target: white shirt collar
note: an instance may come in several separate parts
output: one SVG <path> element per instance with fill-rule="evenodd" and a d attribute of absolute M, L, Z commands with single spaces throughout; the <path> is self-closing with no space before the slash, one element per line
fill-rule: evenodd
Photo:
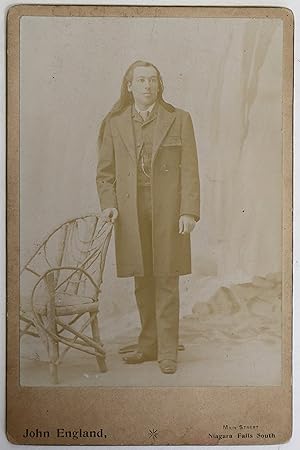
<path fill-rule="evenodd" d="M 146 110 L 143 110 L 143 111 L 138 108 L 135 102 L 135 107 L 136 111 L 140 114 L 141 110 L 143 112 L 149 111 L 147 112 L 151 113 L 156 103 L 155 101 L 153 104 L 149 106 Z"/>

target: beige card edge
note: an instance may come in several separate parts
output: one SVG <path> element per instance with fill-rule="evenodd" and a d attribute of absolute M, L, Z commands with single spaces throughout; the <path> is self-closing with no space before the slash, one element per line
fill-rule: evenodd
<path fill-rule="evenodd" d="M 16 5 L 9 9 L 7 35 L 8 50 L 7 59 L 7 222 L 7 321 L 8 325 L 7 344 L 7 436 L 10 442 L 21 444 L 64 444 L 109 445 L 113 444 L 142 445 L 152 444 L 147 433 L 159 416 L 159 437 L 155 440 L 156 445 L 175 444 L 229 445 L 234 444 L 277 444 L 285 442 L 291 437 L 292 423 L 291 404 L 292 400 L 291 363 L 292 341 L 292 187 L 293 171 L 292 167 L 293 153 L 292 149 L 293 85 L 293 35 L 294 21 L 292 12 L 288 8 L 238 7 L 161 7 Z M 139 17 L 143 16 L 178 17 L 188 16 L 197 17 L 233 17 L 278 18 L 283 20 L 284 29 L 283 80 L 283 232 L 283 298 L 282 382 L 281 386 L 249 388 L 243 387 L 189 388 L 22 388 L 19 384 L 19 334 L 18 329 L 19 311 L 19 97 L 19 23 L 22 15 L 39 16 L 124 16 Z M 241 441 L 210 439 L 207 434 L 219 432 L 224 420 L 234 423 L 258 423 L 263 434 L 273 433 L 277 436 L 274 440 L 246 439 Z M 91 430 L 102 430 L 106 438 L 70 439 L 42 438 L 29 442 L 22 436 L 26 427 L 45 429 L 61 427 L 76 431 L 88 423 Z M 74 399 L 74 395 L 81 400 L 79 405 Z M 68 416 L 72 409 L 72 417 Z"/>

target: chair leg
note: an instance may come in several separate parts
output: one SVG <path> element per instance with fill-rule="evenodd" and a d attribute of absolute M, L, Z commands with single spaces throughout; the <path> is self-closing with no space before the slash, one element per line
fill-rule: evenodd
<path fill-rule="evenodd" d="M 49 329 L 52 334 L 53 335 L 57 336 L 57 328 L 55 312 L 55 292 L 54 273 L 52 272 L 48 274 L 46 280 L 49 291 L 50 299 L 48 310 Z M 58 369 L 57 365 L 59 357 L 59 343 L 49 335 L 48 341 L 49 349 L 49 364 L 51 381 L 54 385 L 59 383 L 58 376 Z"/>
<path fill-rule="evenodd" d="M 59 384 L 58 375 L 58 368 L 57 363 L 59 356 L 59 343 L 54 340 L 50 338 L 49 339 L 49 363 L 50 375 L 52 384 Z"/>
<path fill-rule="evenodd" d="M 91 321 L 91 326 L 93 339 L 98 343 L 101 344 L 100 337 L 97 313 L 93 312 L 94 313 L 90 313 Z M 107 368 L 105 360 L 105 358 L 103 357 L 96 356 L 97 363 L 100 370 L 100 372 L 107 372 Z"/>

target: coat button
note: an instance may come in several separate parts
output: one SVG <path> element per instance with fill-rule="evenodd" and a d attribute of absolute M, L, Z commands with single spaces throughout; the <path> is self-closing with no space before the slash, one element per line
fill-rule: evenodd
<path fill-rule="evenodd" d="M 129 198 L 129 193 L 126 193 L 126 198 Z"/>

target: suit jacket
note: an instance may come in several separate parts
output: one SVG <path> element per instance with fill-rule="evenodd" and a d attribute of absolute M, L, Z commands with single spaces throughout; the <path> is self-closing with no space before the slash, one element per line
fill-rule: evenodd
<path fill-rule="evenodd" d="M 191 259 L 190 236 L 178 234 L 178 224 L 180 215 L 185 214 L 193 215 L 198 221 L 200 214 L 200 194 L 197 152 L 192 122 L 190 114 L 180 109 L 176 109 L 172 112 L 168 111 L 163 105 L 159 103 L 153 139 L 152 170 L 153 236 L 153 263 L 154 275 L 169 276 L 187 274 L 191 272 Z M 106 122 L 103 139 L 99 147 L 97 173 L 97 187 L 102 210 L 113 207 L 118 209 L 119 215 L 115 225 L 115 238 L 117 275 L 122 277 L 135 276 L 140 276 L 144 275 L 142 252 L 139 231 L 137 204 L 137 160 L 130 105 L 124 111 L 109 118 Z"/>

